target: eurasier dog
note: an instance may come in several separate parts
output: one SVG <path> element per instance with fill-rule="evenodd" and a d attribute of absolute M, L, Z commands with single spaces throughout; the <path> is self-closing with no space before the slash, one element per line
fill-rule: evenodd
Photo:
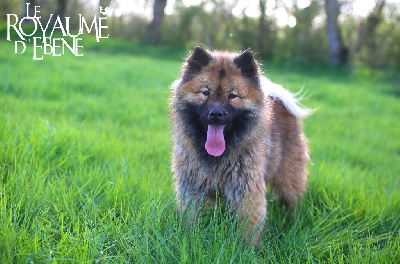
<path fill-rule="evenodd" d="M 273 83 L 261 75 L 261 69 L 252 52 L 248 50 L 238 54 L 218 52 L 210 52 L 197 46 L 184 63 L 180 78 L 173 83 L 171 95 L 171 117 L 173 128 L 173 153 L 172 168 L 175 180 L 178 206 L 183 212 L 190 210 L 195 217 L 203 203 L 216 203 L 217 195 L 229 205 L 230 210 L 237 213 L 239 225 L 244 226 L 244 240 L 257 246 L 261 241 L 261 231 L 266 215 L 266 196 L 267 184 L 282 203 L 292 210 L 296 210 L 299 199 L 305 192 L 307 183 L 307 171 L 306 164 L 310 161 L 306 139 L 302 131 L 302 122 L 300 118 L 308 115 L 310 111 L 300 107 L 295 97 L 279 85 Z"/>

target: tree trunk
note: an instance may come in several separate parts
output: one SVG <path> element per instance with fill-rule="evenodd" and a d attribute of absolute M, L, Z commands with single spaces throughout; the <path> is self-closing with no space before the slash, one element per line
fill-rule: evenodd
<path fill-rule="evenodd" d="M 327 17 L 326 24 L 326 28 L 328 40 L 329 50 L 329 63 L 332 65 L 336 65 L 343 64 L 347 62 L 348 49 L 344 47 L 341 36 L 340 27 L 338 21 L 338 17 L 340 13 L 340 6 L 337 0 L 325 0 L 325 9 Z"/>
<path fill-rule="evenodd" d="M 64 18 L 66 14 L 67 4 L 67 0 L 58 0 L 57 3 L 58 1 L 58 6 L 56 14 L 58 14 L 60 17 Z"/>
<path fill-rule="evenodd" d="M 259 24 L 257 39 L 257 51 L 259 54 L 263 54 L 264 52 L 264 46 L 263 35 L 266 34 L 265 24 L 265 20 L 266 2 L 268 1 L 264 0 L 259 0 L 259 7 L 260 11 Z"/>
<path fill-rule="evenodd" d="M 35 10 L 35 0 L 26 0 L 22 3 L 24 4 L 23 8 L 23 12 L 22 17 L 25 17 L 29 15 L 31 17 L 32 17 L 36 14 L 34 14 Z M 33 24 L 33 20 L 31 19 L 24 19 L 22 24 Z M 29 4 L 29 6 L 26 5 Z"/>
<path fill-rule="evenodd" d="M 385 0 L 380 0 L 378 1 L 377 1 L 376 5 L 372 11 L 367 17 L 366 24 L 366 39 L 365 44 L 373 51 L 375 51 L 377 47 L 377 42 L 375 38 L 376 32 L 376 30 L 381 22 L 382 22 L 383 18 L 382 12 L 385 5 Z"/>
<path fill-rule="evenodd" d="M 357 44 L 355 49 L 357 58 L 362 64 L 378 68 L 384 64 L 382 60 L 382 54 L 379 46 L 382 40 L 378 38 L 377 33 L 377 29 L 380 24 L 384 19 L 383 9 L 385 5 L 386 1 L 384 0 L 377 0 L 376 5 L 364 21 L 359 25 Z"/>
<path fill-rule="evenodd" d="M 63 20 L 66 14 L 67 4 L 67 0 L 57 0 L 57 9 L 55 13 L 52 17 L 50 23 L 50 27 L 51 29 L 54 25 L 57 19 L 57 16 L 61 16 L 59 17 Z"/>
<path fill-rule="evenodd" d="M 148 28 L 149 36 L 151 41 L 157 44 L 160 42 L 160 28 L 164 15 L 164 11 L 166 6 L 167 0 L 154 0 L 153 11 L 153 19 Z"/>

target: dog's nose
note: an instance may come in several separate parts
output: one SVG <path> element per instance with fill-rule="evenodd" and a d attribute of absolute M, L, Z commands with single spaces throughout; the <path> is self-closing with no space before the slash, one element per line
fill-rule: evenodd
<path fill-rule="evenodd" d="M 217 120 L 221 119 L 224 115 L 224 111 L 222 109 L 214 108 L 210 110 L 209 114 L 209 118 L 216 120 Z"/>

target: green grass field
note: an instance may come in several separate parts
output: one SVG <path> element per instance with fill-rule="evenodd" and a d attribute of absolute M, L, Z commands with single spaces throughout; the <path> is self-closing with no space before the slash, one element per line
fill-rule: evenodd
<path fill-rule="evenodd" d="M 179 74 L 183 51 L 170 50 L 166 48 L 142 48 L 137 46 L 102 50 L 84 50 L 84 57 L 47 57 L 42 61 L 32 61 L 32 54 L 13 55 L 13 43 L 1 41 L 0 50 L 0 263 L 72 262 L 177 263 L 311 263 L 321 262 L 342 263 L 400 263 L 400 101 L 398 84 L 380 81 L 373 78 L 326 68 L 294 70 L 281 66 L 265 64 L 264 69 L 269 78 L 295 92 L 304 86 L 308 91 L 304 104 L 317 110 L 312 116 L 305 120 L 305 130 L 309 140 L 313 163 L 310 167 L 309 187 L 296 218 L 290 221 L 269 195 L 268 216 L 261 249 L 248 248 L 240 240 L 240 229 L 236 228 L 234 215 L 221 208 L 206 211 L 195 226 L 183 225 L 181 216 L 175 211 L 173 183 L 170 168 L 170 153 L 171 141 L 168 114 L 169 85 Z"/>

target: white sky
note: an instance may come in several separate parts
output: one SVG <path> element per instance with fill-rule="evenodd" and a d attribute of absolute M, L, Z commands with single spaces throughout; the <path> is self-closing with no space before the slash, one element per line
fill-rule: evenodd
<path fill-rule="evenodd" d="M 108 11 L 111 13 L 113 9 L 117 16 L 122 14 L 131 13 L 140 14 L 151 17 L 152 15 L 152 8 L 153 0 L 116 0 Z M 258 17 L 259 13 L 258 6 L 259 0 L 238 0 L 238 4 L 234 7 L 233 12 L 234 15 L 241 15 L 245 8 L 245 14 L 252 17 Z M 351 5 L 353 15 L 358 16 L 365 17 L 375 5 L 375 0 L 354 0 L 352 6 Z M 278 26 L 290 25 L 294 23 L 293 18 L 289 17 L 283 7 L 279 7 L 275 10 Z M 170 14 L 174 12 L 175 0 L 167 0 L 166 14 Z M 275 1 L 267 0 L 267 15 L 272 15 L 275 5 Z M 202 0 L 182 0 L 186 6 L 195 5 L 199 4 Z M 310 0 L 298 0 L 299 7 L 303 8 L 309 5 Z M 387 3 L 395 3 L 400 5 L 400 0 L 387 0 Z M 292 0 L 282 0 L 287 6 L 291 6 Z M 92 0 L 93 3 L 98 3 L 98 0 Z M 232 1 L 227 0 L 228 3 Z"/>

